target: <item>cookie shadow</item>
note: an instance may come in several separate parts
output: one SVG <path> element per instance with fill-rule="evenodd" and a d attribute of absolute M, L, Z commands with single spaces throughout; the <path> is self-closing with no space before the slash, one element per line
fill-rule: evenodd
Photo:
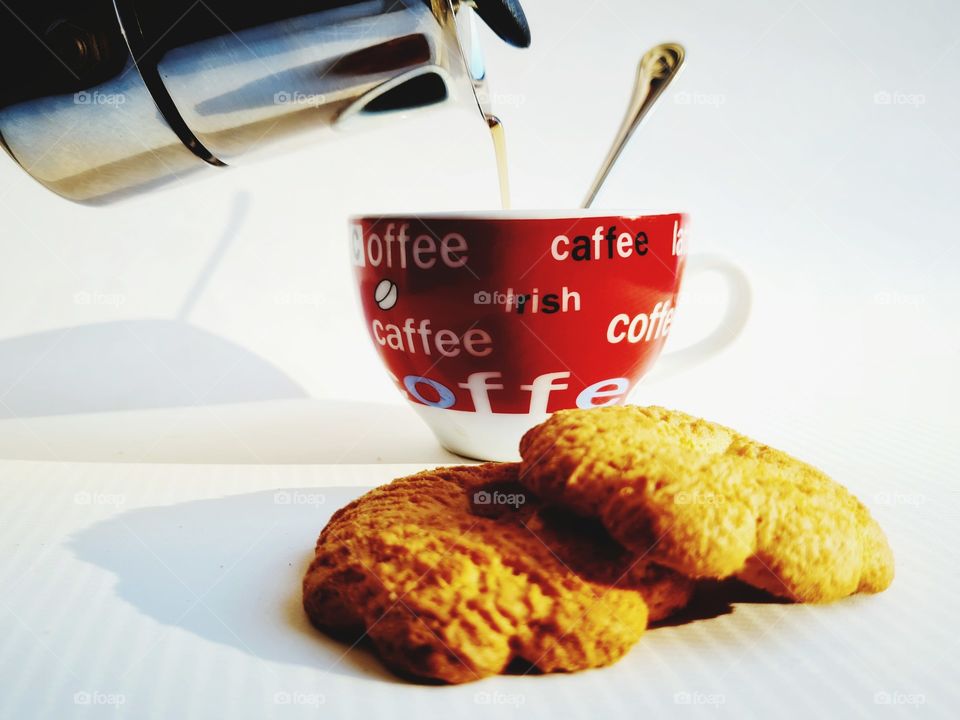
<path fill-rule="evenodd" d="M 69 549 L 80 559 L 114 575 L 113 590 L 118 597 L 164 627 L 182 629 L 208 641 L 228 646 L 259 659 L 308 668 L 315 671 L 393 683 L 399 682 L 362 643 L 353 646 L 328 637 L 311 626 L 301 605 L 301 580 L 311 559 L 315 540 L 333 512 L 369 489 L 358 487 L 318 487 L 258 492 L 122 511 L 75 534 L 66 541 Z M 145 665 L 162 660 L 162 651 L 155 651 L 142 658 Z"/>
<path fill-rule="evenodd" d="M 696 585 L 692 598 L 686 607 L 667 618 L 651 625 L 651 629 L 682 626 L 694 622 L 711 619 L 734 613 L 737 605 L 744 604 L 791 604 L 790 600 L 773 595 L 736 579 L 729 579 L 721 581 L 701 581 Z"/>

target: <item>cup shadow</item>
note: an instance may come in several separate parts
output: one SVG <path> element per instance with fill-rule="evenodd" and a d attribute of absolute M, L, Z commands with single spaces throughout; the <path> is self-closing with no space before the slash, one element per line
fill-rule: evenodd
<path fill-rule="evenodd" d="M 400 682 L 361 644 L 355 647 L 327 637 L 310 625 L 301 605 L 301 580 L 310 561 L 316 539 L 334 511 L 368 490 L 362 487 L 316 487 L 257 492 L 125 511 L 70 536 L 66 545 L 81 560 L 115 575 L 114 591 L 119 598 L 165 627 L 180 628 L 206 640 L 234 648 L 259 659 L 304 667 L 316 671 L 392 683 Z"/>

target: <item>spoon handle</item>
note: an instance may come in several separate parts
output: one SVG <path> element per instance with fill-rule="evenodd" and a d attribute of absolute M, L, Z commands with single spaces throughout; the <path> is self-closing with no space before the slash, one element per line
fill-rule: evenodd
<path fill-rule="evenodd" d="M 582 204 L 583 208 L 587 209 L 591 207 L 606 179 L 634 132 L 662 93 L 679 71 L 684 61 L 685 51 L 680 44 L 668 43 L 656 46 L 645 53 L 639 64 L 634 89 L 625 117 L 605 160 L 602 165 Z"/>

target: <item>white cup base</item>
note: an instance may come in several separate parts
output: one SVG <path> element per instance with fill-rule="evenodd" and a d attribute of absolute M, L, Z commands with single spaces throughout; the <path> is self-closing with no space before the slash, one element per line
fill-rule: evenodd
<path fill-rule="evenodd" d="M 520 460 L 519 449 L 520 439 L 526 431 L 547 419 L 548 415 L 481 413 L 436 408 L 416 403 L 410 404 L 427 424 L 440 442 L 447 450 L 470 459 L 513 462 Z"/>

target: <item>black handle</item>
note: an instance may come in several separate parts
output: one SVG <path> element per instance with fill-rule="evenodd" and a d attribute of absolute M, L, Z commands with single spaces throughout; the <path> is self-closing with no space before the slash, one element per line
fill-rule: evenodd
<path fill-rule="evenodd" d="M 527 48 L 531 42 L 531 35 L 529 26 L 523 10 L 518 0 L 474 0 L 474 5 L 478 14 L 495 33 L 503 40 L 509 44 L 520 48 Z"/>

